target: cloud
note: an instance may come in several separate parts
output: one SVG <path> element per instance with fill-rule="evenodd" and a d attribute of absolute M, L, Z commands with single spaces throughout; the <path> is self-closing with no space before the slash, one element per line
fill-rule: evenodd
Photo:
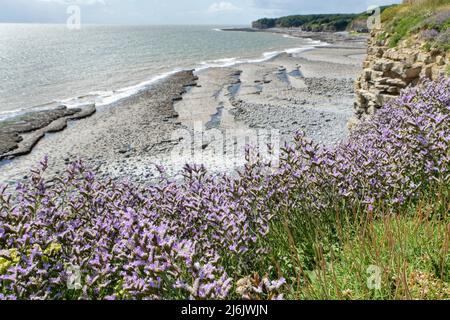
<path fill-rule="evenodd" d="M 210 5 L 207 11 L 209 13 L 214 13 L 229 12 L 242 10 L 240 8 L 229 2 L 221 1 L 222 2 L 217 2 Z"/>
<path fill-rule="evenodd" d="M 91 5 L 100 4 L 104 5 L 105 4 L 105 0 L 39 0 L 37 1 L 43 2 L 47 2 L 60 4 L 67 5 Z"/>
<path fill-rule="evenodd" d="M 253 0 L 253 7 L 261 10 L 270 10 L 276 13 L 302 14 L 319 13 L 330 13 L 361 12 L 365 11 L 369 6 L 374 4 L 379 5 L 385 5 L 389 4 L 400 3 L 402 0 L 326 0 L 328 1 L 320 0 L 313 1 L 309 0 Z"/>
<path fill-rule="evenodd" d="M 61 23 L 66 23 L 67 17 L 67 5 L 79 5 L 82 9 L 82 15 L 83 23 L 108 24 L 224 24 L 229 25 L 246 24 L 263 17 L 276 17 L 294 14 L 350 12 L 363 12 L 372 3 L 382 5 L 389 3 L 398 3 L 402 0 L 198 0 L 192 1 L 178 0 L 41 0 L 0 0 L 0 22 Z"/>

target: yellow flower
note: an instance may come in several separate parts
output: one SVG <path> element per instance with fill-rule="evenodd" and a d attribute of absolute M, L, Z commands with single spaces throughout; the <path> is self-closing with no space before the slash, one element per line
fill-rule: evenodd
<path fill-rule="evenodd" d="M 5 273 L 8 269 L 10 267 L 13 265 L 17 265 L 20 261 L 20 255 L 18 250 L 14 248 L 13 249 L 9 249 L 8 252 L 9 258 L 0 257 L 0 274 L 1 274 Z"/>
<path fill-rule="evenodd" d="M 60 252 L 62 251 L 62 245 L 58 243 L 54 242 L 55 243 L 52 243 L 45 249 L 44 254 L 47 256 L 51 256 L 49 257 L 56 255 Z"/>

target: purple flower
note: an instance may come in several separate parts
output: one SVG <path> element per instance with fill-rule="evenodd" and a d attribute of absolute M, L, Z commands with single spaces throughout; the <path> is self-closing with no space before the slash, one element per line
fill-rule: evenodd
<path fill-rule="evenodd" d="M 144 187 L 127 183 L 99 180 L 79 160 L 70 165 L 66 173 L 51 183 L 43 177 L 49 162 L 45 158 L 26 183 L 16 185 L 11 195 L 5 186 L 0 189 L 0 299 L 233 299 L 242 297 L 283 298 L 282 291 L 287 280 L 251 279 L 246 276 L 261 267 L 271 270 L 267 257 L 273 249 L 268 242 L 276 225 L 305 215 L 324 215 L 338 207 L 353 213 L 353 207 L 362 207 L 375 212 L 378 206 L 394 207 L 418 198 L 421 192 L 436 183 L 450 184 L 450 79 L 442 79 L 436 82 L 424 81 L 421 87 L 407 90 L 399 97 L 378 111 L 377 115 L 358 126 L 347 141 L 331 149 L 325 149 L 308 141 L 302 132 L 297 135 L 294 144 L 284 149 L 278 169 L 268 172 L 262 161 L 248 162 L 236 175 L 210 176 L 202 166 L 186 165 L 184 182 L 163 180 L 159 185 Z M 240 294 L 232 289 L 238 285 Z"/>

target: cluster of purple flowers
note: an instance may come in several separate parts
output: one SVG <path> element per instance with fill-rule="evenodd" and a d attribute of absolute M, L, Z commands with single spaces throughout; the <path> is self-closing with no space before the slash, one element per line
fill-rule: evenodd
<path fill-rule="evenodd" d="M 422 27 L 429 29 L 434 28 L 438 28 L 444 30 L 448 28 L 448 24 L 450 20 L 450 10 L 447 6 L 447 8 L 441 8 L 441 10 L 425 19 L 421 24 Z"/>
<path fill-rule="evenodd" d="M 417 27 L 416 31 L 420 31 L 420 35 L 422 39 L 427 41 L 432 47 L 440 49 L 444 53 L 449 50 L 449 46 L 450 30 L 449 26 L 450 24 L 450 8 L 446 7 L 440 9 L 440 11 L 434 14 L 429 13 L 430 16 L 421 22 Z"/>
<path fill-rule="evenodd" d="M 425 81 L 421 89 L 410 89 L 356 129 L 348 141 L 332 149 L 324 149 L 298 134 L 295 145 L 285 147 L 279 167 L 275 171 L 269 163 L 250 160 L 237 176 L 211 176 L 200 166 L 186 166 L 184 182 L 165 180 L 154 186 L 141 186 L 120 182 L 100 181 L 79 162 L 70 165 L 66 173 L 50 181 L 42 177 L 48 164 L 44 159 L 39 169 L 33 171 L 28 182 L 18 184 L 15 190 L 0 187 L 0 299 L 190 299 L 267 298 L 280 299 L 286 284 L 281 269 L 268 275 L 249 277 L 256 272 L 267 273 L 267 255 L 272 250 L 265 241 L 271 231 L 271 225 L 282 218 L 293 219 L 304 214 L 323 214 L 340 203 L 349 207 L 363 205 L 370 209 L 378 205 L 395 206 L 418 196 L 423 188 L 435 183 L 449 185 L 450 178 L 450 79 L 443 79 L 437 82 Z"/>
<path fill-rule="evenodd" d="M 420 34 L 422 39 L 429 41 L 435 40 L 440 34 L 440 33 L 438 30 L 434 29 L 426 29 L 422 31 L 421 32 Z"/>

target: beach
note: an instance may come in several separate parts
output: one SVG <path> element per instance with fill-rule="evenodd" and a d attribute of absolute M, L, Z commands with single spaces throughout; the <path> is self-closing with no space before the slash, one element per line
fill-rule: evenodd
<path fill-rule="evenodd" d="M 50 165 L 47 174 L 52 175 L 62 172 L 68 163 L 80 159 L 101 178 L 122 179 L 138 182 L 148 182 L 159 178 L 158 164 L 164 166 L 168 175 L 173 176 L 179 172 L 185 163 L 199 160 L 213 172 L 227 172 L 244 163 L 244 158 L 237 159 L 235 154 L 220 155 L 221 148 L 237 136 L 243 137 L 254 131 L 262 132 L 263 137 L 277 135 L 280 145 L 291 142 L 297 131 L 304 131 L 307 137 L 326 147 L 334 145 L 348 137 L 347 123 L 353 114 L 353 105 L 355 100 L 354 83 L 366 54 L 366 45 L 363 37 L 353 41 L 345 41 L 338 37 L 334 41 L 328 37 L 329 44 L 307 50 L 281 53 L 266 61 L 233 65 L 229 67 L 214 67 L 196 71 L 190 70 L 178 72 L 165 78 L 137 94 L 110 105 L 96 108 L 95 113 L 84 110 L 85 115 L 68 119 L 58 128 L 46 131 L 32 146 L 30 153 L 4 159 L 0 166 L 0 183 L 12 183 L 17 180 L 28 179 L 30 168 L 35 167 L 43 157 L 48 156 Z M 186 158 L 173 151 L 190 141 L 189 132 L 193 137 L 200 126 L 204 136 L 198 146 L 202 153 L 200 158 Z M 223 161 L 228 155 L 233 156 L 227 161 Z M 224 139 L 217 138 L 222 132 Z"/>

